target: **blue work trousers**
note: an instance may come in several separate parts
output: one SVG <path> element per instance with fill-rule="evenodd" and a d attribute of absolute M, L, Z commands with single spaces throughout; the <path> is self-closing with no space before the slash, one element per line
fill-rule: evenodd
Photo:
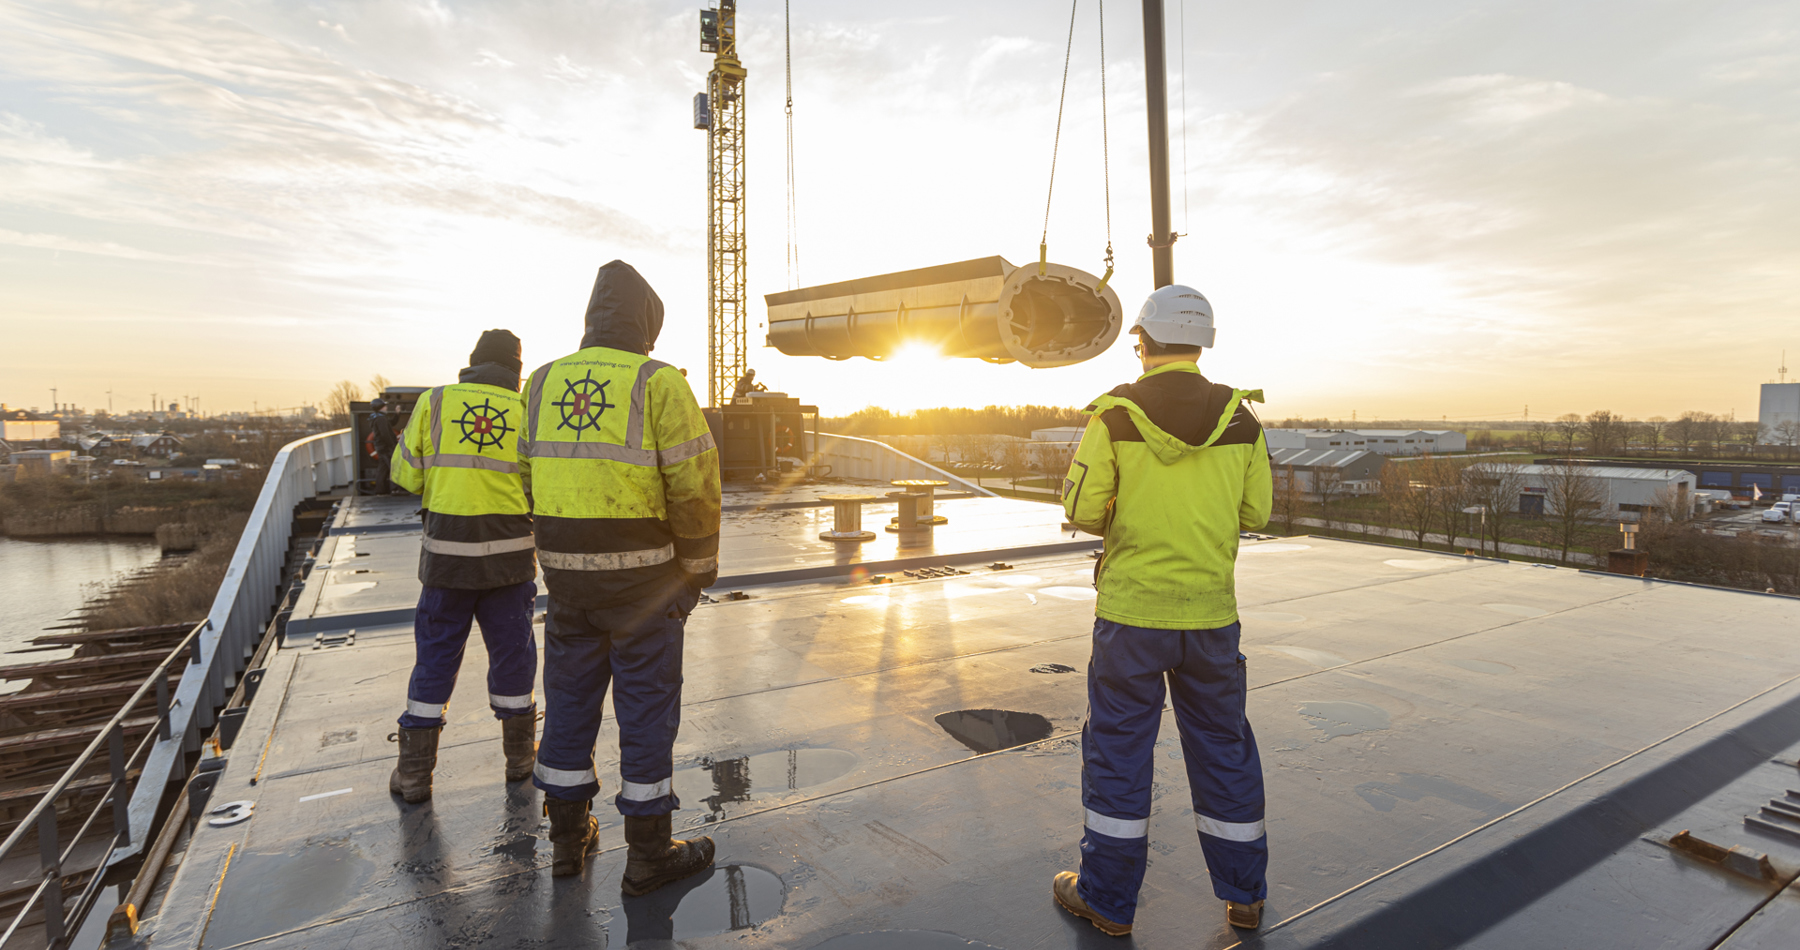
<path fill-rule="evenodd" d="M 1082 789 L 1085 814 L 1079 894 L 1089 906 L 1114 922 L 1132 923 L 1146 866 L 1154 755 L 1165 695 L 1171 695 L 1191 792 L 1200 843 L 1218 899 L 1248 903 L 1266 897 L 1267 840 L 1264 830 L 1264 782 L 1257 746 L 1245 712 L 1246 672 L 1238 622 L 1212 630 L 1169 630 L 1134 627 L 1096 619 L 1088 684 L 1090 712 L 1084 728 Z"/>
<path fill-rule="evenodd" d="M 415 612 L 416 659 L 409 684 L 407 710 L 398 720 L 401 727 L 413 729 L 434 728 L 445 724 L 444 711 L 454 689 L 473 622 L 478 622 L 489 657 L 488 699 L 497 719 L 536 714 L 533 693 L 537 670 L 537 649 L 531 625 L 536 596 L 536 583 L 530 582 L 484 590 L 424 587 Z"/>
<path fill-rule="evenodd" d="M 672 601 L 590 611 L 551 600 L 546 629 L 545 675 L 546 715 L 533 781 L 550 798 L 591 801 L 601 789 L 594 757 L 609 681 L 614 688 L 613 703 L 619 731 L 621 788 L 613 802 L 622 815 L 655 816 L 676 811 L 681 805 L 672 788 L 673 747 L 680 724 L 683 644 L 686 618 L 697 602 L 698 594 L 685 586 Z"/>

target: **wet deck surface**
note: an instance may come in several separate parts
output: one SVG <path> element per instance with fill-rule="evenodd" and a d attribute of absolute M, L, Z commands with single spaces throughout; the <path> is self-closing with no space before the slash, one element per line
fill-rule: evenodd
<path fill-rule="evenodd" d="M 412 652 L 409 622 L 366 623 L 413 601 L 417 536 L 398 527 L 411 510 L 390 503 L 346 511 L 312 585 L 311 618 L 360 617 L 352 645 L 314 647 L 309 633 L 275 655 L 212 802 L 254 801 L 248 822 L 198 831 L 140 940 L 156 947 L 472 947 L 771 946 L 874 950 L 904 947 L 1225 947 L 1238 944 L 1208 886 L 1171 715 L 1164 715 L 1144 898 L 1131 942 L 1115 941 L 1055 910 L 1047 891 L 1054 872 L 1076 866 L 1081 820 L 1078 743 L 1092 618 L 1091 560 L 1082 552 L 1010 559 L 1012 568 L 874 586 L 854 577 L 745 587 L 751 599 L 702 605 L 689 622 L 676 825 L 716 837 L 718 868 L 646 898 L 621 901 L 622 840 L 611 804 L 598 807 L 605 850 L 581 879 L 550 879 L 539 792 L 502 782 L 498 727 L 484 704 L 485 655 L 474 637 L 450 711 L 432 801 L 407 807 L 385 790 Z M 1307 538 L 1246 543 L 1238 561 L 1250 703 L 1269 781 L 1270 925 L 1250 946 L 1710 946 L 1748 917 L 1728 948 L 1782 946 L 1800 903 L 1793 891 L 1771 900 L 1800 870 L 1800 840 L 1745 827 L 1742 816 L 1800 786 L 1800 601 Z M 1067 539 L 1055 508 L 994 498 L 941 502 L 936 551 L 1020 548 Z M 728 514 L 724 574 L 832 559 L 804 543 L 830 524 L 830 508 Z M 1684 828 L 1709 841 L 1768 853 L 1776 877 L 1762 881 L 1675 853 L 1661 842 Z M 617 788 L 617 735 L 609 720 L 598 749 L 605 803 Z"/>

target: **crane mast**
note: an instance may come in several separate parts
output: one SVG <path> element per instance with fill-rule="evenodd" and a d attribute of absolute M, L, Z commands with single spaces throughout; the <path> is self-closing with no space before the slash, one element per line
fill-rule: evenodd
<path fill-rule="evenodd" d="M 746 71 L 736 54 L 735 0 L 718 0 L 717 9 L 701 10 L 701 50 L 715 54 L 713 68 L 708 76 L 705 102 L 696 102 L 696 125 L 708 131 L 708 319 L 709 347 L 708 404 L 717 408 L 730 402 L 737 381 L 747 370 L 745 276 L 745 135 L 744 90 Z"/>

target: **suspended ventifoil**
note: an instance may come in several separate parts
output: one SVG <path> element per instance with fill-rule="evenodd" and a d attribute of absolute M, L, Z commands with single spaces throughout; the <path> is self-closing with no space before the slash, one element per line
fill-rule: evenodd
<path fill-rule="evenodd" d="M 1108 349 L 1121 331 L 1121 306 L 1115 292 L 1090 273 L 1053 263 L 1016 266 L 996 256 L 765 295 L 769 324 L 767 342 L 785 354 L 841 360 L 859 356 L 879 361 L 910 345 L 926 344 L 945 356 L 978 358 L 994 362 L 1018 362 L 1037 368 L 1064 366 L 1085 361 Z"/>

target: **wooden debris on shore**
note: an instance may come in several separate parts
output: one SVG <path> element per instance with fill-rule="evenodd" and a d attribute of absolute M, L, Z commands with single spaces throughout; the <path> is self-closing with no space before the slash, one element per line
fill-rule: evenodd
<path fill-rule="evenodd" d="M 177 643 L 199 622 L 188 622 L 105 630 L 52 630 L 34 637 L 23 653 L 48 649 L 73 650 L 72 657 L 0 666 L 0 682 L 8 687 L 23 681 L 23 687 L 0 694 L 0 836 L 8 833 Z M 106 756 L 98 756 L 90 773 L 80 777 L 72 792 L 58 800 L 59 816 L 83 815 L 105 793 L 110 780 Z M 141 704 L 124 726 L 128 749 L 155 726 L 157 712 L 153 703 Z M 172 693 L 186 665 L 178 663 L 170 670 L 169 685 Z"/>

